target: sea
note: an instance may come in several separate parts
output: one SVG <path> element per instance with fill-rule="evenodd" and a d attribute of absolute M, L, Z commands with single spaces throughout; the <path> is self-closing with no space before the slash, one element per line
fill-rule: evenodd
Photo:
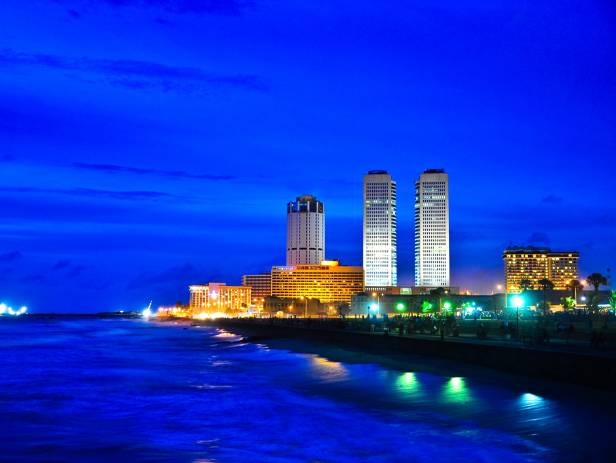
<path fill-rule="evenodd" d="M 427 358 L 400 358 L 371 355 L 324 344 L 317 345 L 291 340 L 248 342 L 240 335 L 215 328 L 131 319 L 102 319 L 91 317 L 28 317 L 20 319 L 0 319 L 0 462 L 110 462 L 252 462 L 541 462 L 616 461 L 616 410 L 612 393 L 519 377 Z"/>

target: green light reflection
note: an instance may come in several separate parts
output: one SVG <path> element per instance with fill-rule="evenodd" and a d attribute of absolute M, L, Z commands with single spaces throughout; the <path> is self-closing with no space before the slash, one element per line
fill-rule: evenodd
<path fill-rule="evenodd" d="M 443 397 L 446 402 L 455 403 L 464 403 L 473 400 L 471 393 L 467 386 L 464 378 L 460 377 L 453 377 L 444 385 L 443 392 Z"/>
<path fill-rule="evenodd" d="M 395 384 L 397 390 L 405 395 L 414 396 L 422 394 L 422 390 L 421 385 L 416 376 L 414 372 L 407 372 L 400 375 L 397 379 Z"/>

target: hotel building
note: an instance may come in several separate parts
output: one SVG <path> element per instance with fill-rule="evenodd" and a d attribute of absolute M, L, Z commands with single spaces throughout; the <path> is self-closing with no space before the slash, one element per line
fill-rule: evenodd
<path fill-rule="evenodd" d="M 190 294 L 190 301 L 189 306 L 192 313 L 193 317 L 203 314 L 244 311 L 251 305 L 251 288 L 247 286 L 228 286 L 223 283 L 210 283 L 207 285 L 193 285 L 189 286 Z"/>
<path fill-rule="evenodd" d="M 272 296 L 293 299 L 302 298 L 317 299 L 321 302 L 350 302 L 353 295 L 362 292 L 364 288 L 364 276 L 362 267 L 352 266 L 341 266 L 338 261 L 323 261 L 318 265 L 277 266 L 272 268 L 271 279 L 271 285 Z"/>
<path fill-rule="evenodd" d="M 324 232 L 325 234 L 324 210 L 324 206 L 322 202 L 317 200 L 315 196 L 305 195 L 299 197 L 294 201 L 288 203 L 287 208 L 287 255 L 286 259 L 287 265 L 319 264 L 324 259 L 325 253 Z"/>
<path fill-rule="evenodd" d="M 386 171 L 374 170 L 364 176 L 364 206 L 363 229 L 363 253 L 364 283 L 366 287 L 378 289 L 397 286 L 397 227 L 396 204 L 396 183 Z"/>
<path fill-rule="evenodd" d="M 527 280 L 530 284 L 528 290 L 537 290 L 541 289 L 539 282 L 543 279 L 549 279 L 554 285 L 554 291 L 567 290 L 570 281 L 578 278 L 579 252 L 554 252 L 546 248 L 526 247 L 528 248 L 512 248 L 505 250 L 503 257 L 505 268 L 506 284 L 508 293 L 520 293 L 522 289 L 521 284 L 522 280 Z"/>
<path fill-rule="evenodd" d="M 433 169 L 424 171 L 416 183 L 415 212 L 415 285 L 425 287 L 450 287 L 450 252 L 448 175 L 441 169 Z"/>
<path fill-rule="evenodd" d="M 271 294 L 271 273 L 263 273 L 265 274 L 243 275 L 242 278 L 242 285 L 251 288 L 251 293 L 252 303 L 259 306 L 263 306 L 264 299 Z"/>

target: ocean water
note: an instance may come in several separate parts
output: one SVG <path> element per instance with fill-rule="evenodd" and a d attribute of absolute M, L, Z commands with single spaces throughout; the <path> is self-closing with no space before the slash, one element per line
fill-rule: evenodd
<path fill-rule="evenodd" d="M 349 462 L 413 462 L 468 461 L 477 462 L 616 461 L 613 438 L 616 414 L 610 394 L 552 383 L 532 383 L 510 376 L 488 376 L 468 370 L 465 376 L 450 376 L 452 370 L 445 362 L 426 369 L 420 365 L 403 369 L 388 368 L 358 356 L 352 361 L 336 361 L 326 355 L 291 351 L 278 342 L 275 347 L 243 342 L 239 336 L 212 328 L 195 328 L 133 320 L 112 320 L 81 318 L 33 318 L 17 320 L 0 320 L 0 462 Z"/>

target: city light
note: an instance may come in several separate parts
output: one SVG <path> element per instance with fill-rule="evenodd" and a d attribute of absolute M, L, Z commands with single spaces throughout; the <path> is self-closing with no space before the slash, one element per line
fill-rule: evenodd
<path fill-rule="evenodd" d="M 375 303 L 371 304 L 370 304 L 369 308 L 370 312 L 374 313 L 378 313 L 379 311 L 379 305 Z"/>
<path fill-rule="evenodd" d="M 523 297 L 517 295 L 512 297 L 511 301 L 514 308 L 519 309 L 523 307 L 524 305 L 524 301 Z"/>
<path fill-rule="evenodd" d="M 405 304 L 400 302 L 396 306 L 396 310 L 400 311 L 404 311 L 406 308 Z"/>
<path fill-rule="evenodd" d="M 23 315 L 27 313 L 28 309 L 26 306 L 23 306 L 18 309 L 13 309 L 13 307 L 9 306 L 8 305 L 4 303 L 0 303 L 0 316 L 4 315 L 15 316 L 19 316 Z"/>

